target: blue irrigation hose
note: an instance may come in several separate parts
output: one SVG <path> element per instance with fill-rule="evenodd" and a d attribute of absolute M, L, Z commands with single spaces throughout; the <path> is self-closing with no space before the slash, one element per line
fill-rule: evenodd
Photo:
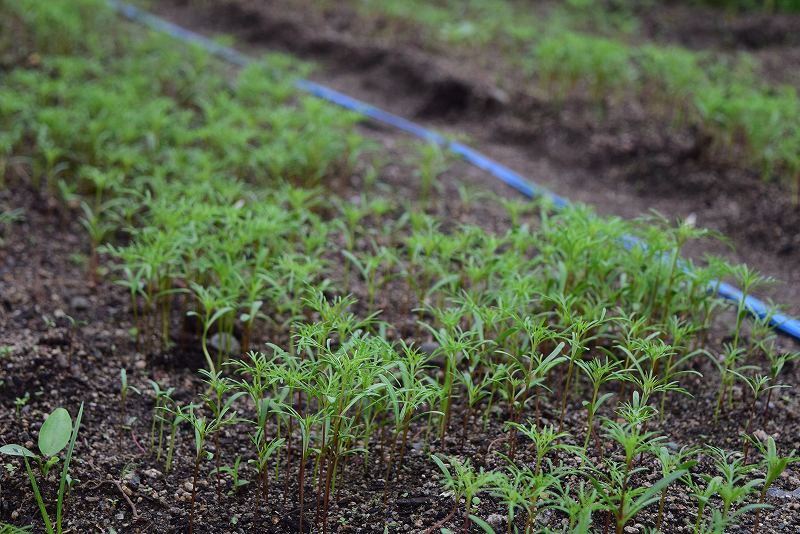
<path fill-rule="evenodd" d="M 330 88 L 308 80 L 298 80 L 296 84 L 298 89 L 344 108 L 350 110 L 447 149 L 474 166 L 483 170 L 530 198 L 540 196 L 550 199 L 556 208 L 562 209 L 571 204 L 566 199 L 538 185 L 532 183 L 519 174 L 479 152 L 461 143 L 449 140 L 444 136 L 406 119 L 373 106 Z M 110 7 L 125 18 L 199 47 L 233 65 L 243 67 L 253 62 L 252 58 L 232 48 L 217 43 L 201 35 L 119 0 L 106 0 Z M 768 316 L 771 327 L 800 341 L 800 321 L 776 311 L 757 298 L 747 295 L 730 284 L 714 281 L 709 284 L 709 291 L 715 292 L 722 298 L 739 303 L 743 297 L 746 308 L 752 315 L 762 319 Z M 644 245 L 635 236 L 624 240 L 626 249 L 635 244 Z"/>

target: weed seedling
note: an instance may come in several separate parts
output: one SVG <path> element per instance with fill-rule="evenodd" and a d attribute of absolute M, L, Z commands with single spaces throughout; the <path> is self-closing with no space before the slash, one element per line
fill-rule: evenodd
<path fill-rule="evenodd" d="M 17 418 L 20 418 L 22 408 L 27 404 L 30 399 L 30 395 L 27 391 L 24 396 L 15 398 L 14 402 L 15 408 L 15 413 Z"/>
<path fill-rule="evenodd" d="M 69 469 L 83 412 L 83 404 L 81 404 L 74 425 L 71 417 L 65 408 L 58 408 L 50 414 L 40 428 L 38 439 L 38 446 L 41 457 L 35 454 L 23 446 L 11 444 L 0 447 L 0 453 L 7 455 L 22 457 L 47 534 L 61 534 L 65 491 L 68 487 Z M 48 513 L 33 471 L 30 464 L 29 459 L 33 459 L 37 461 L 44 477 L 58 459 L 58 454 L 66 448 L 57 494 L 55 523 Z"/>

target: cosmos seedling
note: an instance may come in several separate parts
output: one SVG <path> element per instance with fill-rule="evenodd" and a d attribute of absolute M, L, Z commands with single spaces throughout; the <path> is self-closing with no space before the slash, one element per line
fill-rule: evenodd
<path fill-rule="evenodd" d="M 497 476 L 494 472 L 487 472 L 482 468 L 476 471 L 468 459 L 462 462 L 453 457 L 447 457 L 450 468 L 438 456 L 434 455 L 430 457 L 439 468 L 443 476 L 443 485 L 453 492 L 456 504 L 463 497 L 465 501 L 465 508 L 463 528 L 463 533 L 468 534 L 470 527 L 470 512 L 477 494 L 490 488 L 496 482 Z"/>
<path fill-rule="evenodd" d="M 775 441 L 772 436 L 767 436 L 766 442 L 756 439 L 751 440 L 762 455 L 762 460 L 761 464 L 765 472 L 761 490 L 759 494 L 758 505 L 756 512 L 753 529 L 754 534 L 759 533 L 760 521 L 760 513 L 765 501 L 768 490 L 787 468 L 791 464 L 800 462 L 800 457 L 795 456 L 796 452 L 794 449 L 786 456 L 782 456 L 778 453 Z"/>
<path fill-rule="evenodd" d="M 230 494 L 235 494 L 243 487 L 249 484 L 250 481 L 240 478 L 240 469 L 241 457 L 240 455 L 236 457 L 233 466 L 222 466 L 211 471 L 217 475 L 224 473 L 231 477 L 231 487 Z"/>

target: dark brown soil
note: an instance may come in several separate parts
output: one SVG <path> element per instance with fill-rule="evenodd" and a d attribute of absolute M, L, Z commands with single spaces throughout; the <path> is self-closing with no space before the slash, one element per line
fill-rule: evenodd
<path fill-rule="evenodd" d="M 473 145 L 533 180 L 568 198 L 594 205 L 599 212 L 634 218 L 653 209 L 673 217 L 695 217 L 699 225 L 721 232 L 735 247 L 734 252 L 715 244 L 689 250 L 695 257 L 711 251 L 751 265 L 781 282 L 761 294 L 787 306 L 789 310 L 800 315 L 800 210 L 792 205 L 787 187 L 764 182 L 756 171 L 742 167 L 729 155 L 716 154 L 705 134 L 644 110 L 634 101 L 613 102 L 601 109 L 575 96 L 558 101 L 532 88 L 531 81 L 512 73 L 499 56 L 492 66 L 492 51 L 475 52 L 472 59 L 460 51 L 435 50 L 411 40 L 409 27 L 396 28 L 381 20 L 363 20 L 347 8 L 319 10 L 304 1 L 266 0 L 227 0 L 211 3 L 170 0 L 159 5 L 164 15 L 200 31 L 234 33 L 255 53 L 268 49 L 287 51 L 320 64 L 315 79 L 371 103 L 453 135 L 468 135 Z"/>

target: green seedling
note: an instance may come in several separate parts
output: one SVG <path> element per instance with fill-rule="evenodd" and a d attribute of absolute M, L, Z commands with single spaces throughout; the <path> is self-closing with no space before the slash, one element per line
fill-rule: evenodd
<path fill-rule="evenodd" d="M 677 451 L 673 454 L 668 447 L 663 446 L 659 446 L 654 452 L 657 459 L 661 467 L 661 472 L 662 478 L 668 477 L 679 470 L 684 470 L 684 476 L 689 476 L 686 470 L 690 467 L 694 466 L 696 462 L 689 462 L 688 459 L 696 453 L 694 449 L 684 447 Z M 660 530 L 663 523 L 664 513 L 668 487 L 666 484 L 661 491 L 656 522 L 656 531 Z"/>
<path fill-rule="evenodd" d="M 696 479 L 690 473 L 686 473 L 680 481 L 691 491 L 691 496 L 697 500 L 696 516 L 694 526 L 694 533 L 705 532 L 706 523 L 704 514 L 707 506 L 715 495 L 722 480 L 719 476 L 712 477 L 701 476 Z M 705 481 L 705 486 L 701 485 L 700 480 Z"/>
<path fill-rule="evenodd" d="M 762 456 L 762 466 L 765 472 L 761 490 L 759 494 L 758 507 L 755 512 L 755 518 L 752 532 L 755 534 L 759 532 L 760 524 L 760 513 L 762 508 L 765 507 L 765 500 L 768 490 L 787 468 L 791 464 L 800 462 L 800 457 L 795 456 L 796 452 L 794 449 L 786 456 L 779 455 L 775 441 L 772 436 L 768 436 L 765 442 L 757 439 L 753 440 L 754 446 L 758 449 Z"/>
<path fill-rule="evenodd" d="M 456 503 L 465 498 L 465 510 L 463 528 L 463 533 L 466 534 L 470 531 L 471 517 L 470 513 L 476 497 L 480 492 L 487 491 L 497 479 L 497 475 L 492 472 L 485 472 L 481 467 L 477 472 L 472 466 L 469 460 L 464 461 L 463 463 L 452 457 L 447 458 L 450 468 L 437 456 L 433 455 L 431 459 L 437 464 L 443 476 L 443 485 L 452 492 Z M 453 469 L 452 474 L 449 468 Z"/>
<path fill-rule="evenodd" d="M 172 416 L 172 420 L 170 424 L 170 432 L 165 463 L 165 473 L 168 475 L 171 469 L 176 445 L 176 439 L 178 426 L 183 422 L 188 420 L 184 417 L 185 413 L 183 408 L 177 405 L 174 410 L 169 412 Z"/>
<path fill-rule="evenodd" d="M 47 534 L 61 534 L 65 493 L 69 476 L 69 468 L 74 450 L 76 439 L 83 413 L 83 404 L 81 404 L 74 424 L 68 412 L 63 408 L 58 408 L 50 414 L 40 428 L 38 439 L 38 448 L 41 456 L 35 454 L 23 446 L 11 444 L 0 447 L 0 453 L 7 455 L 22 457 Z M 31 467 L 29 459 L 36 461 L 44 478 L 59 459 L 57 455 L 66 449 L 57 492 L 56 511 L 55 521 L 51 520 L 34 473 Z"/>
<path fill-rule="evenodd" d="M 569 362 L 561 400 L 561 410 L 559 420 L 559 432 L 563 429 L 564 418 L 566 411 L 567 403 L 573 376 L 574 367 L 585 351 L 587 343 L 596 337 L 596 335 L 588 335 L 594 330 L 601 326 L 605 320 L 605 310 L 603 310 L 599 319 L 595 320 L 590 320 L 578 319 L 573 323 L 570 341 L 570 349 Z M 566 308 L 562 305 L 562 312 L 567 312 Z"/>
<path fill-rule="evenodd" d="M 189 533 L 194 532 L 195 506 L 199 473 L 202 460 L 206 453 L 206 446 L 208 437 L 214 435 L 227 425 L 233 424 L 236 420 L 234 415 L 230 413 L 230 406 L 223 406 L 223 409 L 212 417 L 204 417 L 197 415 L 198 407 L 194 405 L 189 405 L 182 413 L 181 417 L 191 425 L 194 431 L 194 439 L 195 451 L 189 519 Z"/>
<path fill-rule="evenodd" d="M 240 391 L 234 391 L 235 384 L 229 379 L 221 375 L 221 371 L 217 372 L 205 370 L 198 371 L 203 377 L 209 388 L 208 392 L 201 395 L 201 398 L 213 417 L 212 421 L 218 421 L 216 425 L 207 427 L 207 437 L 212 435 L 214 442 L 214 450 L 217 496 L 219 500 L 221 481 L 221 452 L 219 440 L 219 435 L 224 426 L 235 422 L 235 414 L 232 410 L 233 403 L 247 393 Z"/>
<path fill-rule="evenodd" d="M 748 498 L 763 481 L 759 479 L 746 480 L 755 466 L 746 464 L 741 456 L 736 453 L 729 453 L 717 447 L 709 446 L 708 451 L 719 474 L 716 485 L 716 491 L 722 501 L 723 506 L 721 510 L 721 521 L 726 524 L 733 519 L 732 512 L 732 507 Z M 703 476 L 709 481 L 713 479 L 708 475 Z"/>
<path fill-rule="evenodd" d="M 527 502 L 527 498 L 520 487 L 523 481 L 523 474 L 520 472 L 513 473 L 509 476 L 502 472 L 498 472 L 494 481 L 494 485 L 492 489 L 492 495 L 500 500 L 507 507 L 507 534 L 511 534 L 517 511 L 526 507 Z"/>
<path fill-rule="evenodd" d="M 532 423 L 527 426 L 517 423 L 507 422 L 505 426 L 514 428 L 531 441 L 531 446 L 535 448 L 535 463 L 533 471 L 534 476 L 540 475 L 542 471 L 543 462 L 545 458 L 550 452 L 561 449 L 566 450 L 572 450 L 570 446 L 558 442 L 568 435 L 564 432 L 557 432 L 553 426 L 544 426 L 539 429 Z"/>
<path fill-rule="evenodd" d="M 449 164 L 445 151 L 436 143 L 420 143 L 417 148 L 417 168 L 416 173 L 420 181 L 420 194 L 422 202 L 427 205 L 430 201 L 432 191 L 438 187 L 439 179 L 442 174 L 447 171 Z"/>
<path fill-rule="evenodd" d="M 737 372 L 739 369 L 739 363 L 745 355 L 745 350 L 740 347 L 736 347 L 731 344 L 726 344 L 721 358 L 721 365 L 719 365 L 721 377 L 714 413 L 714 420 L 717 421 L 727 394 L 729 409 L 732 404 L 732 392 L 736 377 L 741 375 Z"/>
<path fill-rule="evenodd" d="M 479 374 L 473 370 L 468 370 L 461 373 L 458 378 L 466 395 L 467 404 L 463 416 L 461 438 L 461 445 L 463 449 L 467 437 L 469 420 L 476 411 L 479 403 L 489 397 L 491 388 L 497 382 L 497 378 L 484 374 L 477 381 L 472 377 Z"/>
<path fill-rule="evenodd" d="M 111 223 L 101 218 L 99 214 L 101 210 L 92 208 L 85 202 L 81 202 L 81 208 L 84 214 L 80 221 L 89 236 L 91 246 L 89 264 L 89 275 L 91 281 L 96 282 L 99 264 L 99 249 L 102 243 L 115 227 Z"/>
<path fill-rule="evenodd" d="M 207 363 L 209 371 L 214 372 L 216 368 L 209 352 L 207 342 L 209 330 L 213 325 L 227 314 L 233 311 L 231 307 L 224 304 L 224 300 L 215 288 L 207 289 L 194 281 L 191 286 L 192 291 L 201 305 L 202 313 L 189 310 L 188 315 L 200 318 L 202 322 L 202 328 L 201 347 Z"/>
<path fill-rule="evenodd" d="M 250 481 L 240 478 L 240 469 L 241 457 L 239 454 L 236 458 L 232 466 L 222 466 L 211 471 L 218 476 L 221 472 L 227 474 L 231 477 L 231 490 L 229 494 L 235 494 L 243 487 L 249 484 Z"/>
<path fill-rule="evenodd" d="M 132 386 L 129 386 L 126 368 L 120 368 L 120 398 L 121 420 L 122 424 L 128 424 L 127 411 L 127 400 L 129 391 L 132 391 L 140 395 L 140 390 Z"/>
<path fill-rule="evenodd" d="M 301 444 L 298 475 L 299 501 L 298 523 L 301 531 L 304 517 L 304 505 L 305 475 L 306 465 L 311 449 L 312 430 L 323 418 L 325 414 L 319 413 L 307 413 L 303 415 L 290 406 L 284 405 L 280 409 L 290 418 L 297 423 L 301 438 Z"/>
<path fill-rule="evenodd" d="M 747 463 L 750 442 L 747 438 L 751 431 L 753 419 L 756 417 L 756 404 L 760 396 L 765 392 L 786 387 L 788 386 L 777 384 L 770 385 L 770 378 L 760 374 L 756 374 L 751 377 L 737 373 L 737 375 L 742 381 L 746 383 L 752 394 L 752 398 L 749 409 L 747 420 L 743 433 L 745 437 L 743 451 L 744 462 Z"/>
<path fill-rule="evenodd" d="M 580 360 L 576 361 L 576 363 L 590 381 L 592 386 L 592 396 L 590 401 L 584 401 L 584 405 L 587 409 L 587 430 L 583 448 L 586 453 L 590 438 L 594 432 L 594 417 L 598 410 L 614 394 L 610 393 L 600 394 L 600 388 L 605 384 L 614 380 L 621 380 L 626 370 L 620 370 L 621 362 L 609 362 L 607 357 L 603 360 L 596 358 L 588 361 Z"/>
<path fill-rule="evenodd" d="M 22 408 L 27 404 L 30 399 L 30 395 L 27 391 L 24 396 L 15 398 L 14 402 L 15 408 L 15 413 L 17 418 L 20 418 Z"/>
<path fill-rule="evenodd" d="M 391 414 L 394 425 L 392 441 L 387 467 L 386 482 L 388 488 L 397 461 L 397 470 L 402 468 L 405 456 L 410 426 L 415 419 L 428 415 L 433 415 L 433 412 L 425 412 L 420 409 L 434 400 L 438 392 L 436 386 L 422 376 L 427 369 L 425 362 L 426 356 L 414 348 L 402 343 L 403 359 L 399 359 L 396 364 L 396 372 L 391 376 L 385 376 L 381 378 L 385 385 L 386 403 L 386 408 Z M 369 436 L 365 436 L 365 442 L 368 442 Z"/>
<path fill-rule="evenodd" d="M 663 489 L 686 473 L 688 467 L 684 466 L 667 476 L 648 488 L 630 486 L 630 478 L 641 469 L 635 467 L 634 462 L 641 454 L 653 450 L 661 439 L 651 432 L 642 432 L 639 420 L 622 424 L 610 419 L 605 419 L 603 424 L 607 437 L 617 443 L 623 451 L 625 461 L 621 464 L 613 460 L 605 462 L 609 470 L 607 481 L 590 475 L 591 481 L 603 501 L 613 513 L 617 534 L 622 534 L 625 525 L 629 522 L 643 509 L 658 501 L 660 493 Z"/>
<path fill-rule="evenodd" d="M 780 354 L 778 354 L 774 351 L 768 351 L 767 353 L 770 363 L 769 379 L 772 384 L 777 384 L 777 379 L 786 364 L 800 359 L 800 352 Z M 778 388 L 770 388 L 767 394 L 767 397 L 764 404 L 763 419 L 765 425 L 769 420 L 769 412 L 773 391 Z"/>
<path fill-rule="evenodd" d="M 575 491 L 569 484 L 560 489 L 561 492 L 554 508 L 567 514 L 569 518 L 569 532 L 576 534 L 590 534 L 592 525 L 592 514 L 607 509 L 600 501 L 596 490 L 582 481 Z"/>
<path fill-rule="evenodd" d="M 260 481 L 261 491 L 265 506 L 267 506 L 269 501 L 269 463 L 271 458 L 279 453 L 286 440 L 282 438 L 278 438 L 268 441 L 264 437 L 264 433 L 263 428 L 258 428 L 255 434 L 251 439 L 256 450 L 257 455 L 257 459 L 251 461 L 256 466 Z"/>
<path fill-rule="evenodd" d="M 32 531 L 32 527 L 18 527 L 10 524 L 4 523 L 0 523 L 0 534 L 30 534 Z"/>
<path fill-rule="evenodd" d="M 379 278 L 379 272 L 381 269 L 388 270 L 397 260 L 393 253 L 385 247 L 381 247 L 374 255 L 368 255 L 360 259 L 349 251 L 343 249 L 342 254 L 355 268 L 361 276 L 367 287 L 367 312 L 372 313 L 374 309 L 375 296 L 378 290 L 382 288 L 390 280 L 390 276 L 385 274 Z"/>
<path fill-rule="evenodd" d="M 151 418 L 150 444 L 149 451 L 151 457 L 155 450 L 157 455 L 155 459 L 160 460 L 163 447 L 164 427 L 166 423 L 165 415 L 169 413 L 168 406 L 174 403 L 171 397 L 175 388 L 162 389 L 160 385 L 154 380 L 149 380 L 155 396 L 155 400 Z"/>

